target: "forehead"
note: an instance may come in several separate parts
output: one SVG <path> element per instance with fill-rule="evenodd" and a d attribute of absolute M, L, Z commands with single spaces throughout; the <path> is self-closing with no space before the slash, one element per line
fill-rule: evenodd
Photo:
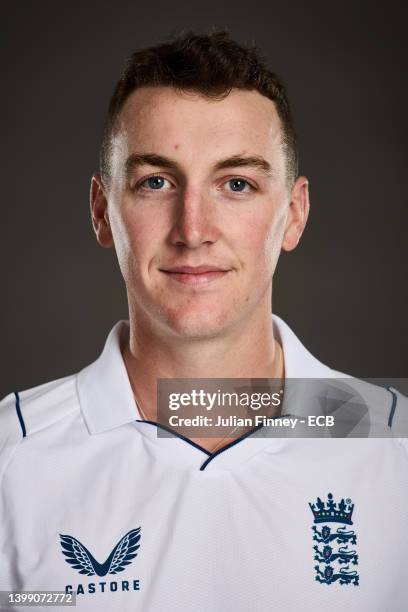
<path fill-rule="evenodd" d="M 169 87 L 143 87 L 132 93 L 127 100 L 118 118 L 114 141 L 122 144 L 121 149 L 127 152 L 142 148 L 157 152 L 167 153 L 176 149 L 187 154 L 198 156 L 209 151 L 232 155 L 244 152 L 272 156 L 281 150 L 281 123 L 273 102 L 256 91 L 233 90 L 224 98 L 220 100 L 209 99 L 199 94 L 188 92 L 181 92 Z"/>

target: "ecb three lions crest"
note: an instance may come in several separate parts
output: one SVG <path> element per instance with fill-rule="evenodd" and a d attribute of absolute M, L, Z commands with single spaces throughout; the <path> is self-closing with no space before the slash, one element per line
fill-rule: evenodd
<path fill-rule="evenodd" d="M 313 547 L 315 554 L 313 559 L 319 563 L 314 566 L 316 572 L 315 580 L 324 584 L 332 584 L 338 581 L 342 585 L 348 584 L 359 585 L 359 576 L 357 570 L 352 567 L 358 565 L 358 557 L 355 547 L 357 540 L 356 533 L 347 526 L 353 525 L 352 518 L 354 505 L 350 499 L 342 499 L 338 504 L 334 501 L 332 493 L 328 493 L 326 504 L 318 496 L 315 503 L 309 503 L 314 518 L 313 533 L 313 541 L 318 542 Z"/>

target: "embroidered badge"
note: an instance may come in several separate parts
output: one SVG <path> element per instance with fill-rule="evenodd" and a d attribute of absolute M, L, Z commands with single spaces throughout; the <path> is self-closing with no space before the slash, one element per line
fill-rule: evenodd
<path fill-rule="evenodd" d="M 313 541 L 319 542 L 313 548 L 315 552 L 314 560 L 318 561 L 318 565 L 313 566 L 316 572 L 315 581 L 326 584 L 332 584 L 338 580 L 340 584 L 348 584 L 359 585 L 359 576 L 356 570 L 350 569 L 350 565 L 358 565 L 358 556 L 353 547 L 357 542 L 357 536 L 353 530 L 348 529 L 347 525 L 353 525 L 352 518 L 354 505 L 350 499 L 342 499 L 337 505 L 333 499 L 333 494 L 329 493 L 326 505 L 318 496 L 315 504 L 308 502 L 314 517 L 313 533 Z M 325 523 L 341 523 L 341 527 L 330 526 Z M 321 523 L 321 530 L 315 525 Z"/>

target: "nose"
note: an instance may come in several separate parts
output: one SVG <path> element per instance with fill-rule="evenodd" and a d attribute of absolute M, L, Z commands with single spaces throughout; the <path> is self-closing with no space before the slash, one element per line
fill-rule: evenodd
<path fill-rule="evenodd" d="M 170 236 L 171 243 L 176 246 L 183 246 L 194 249 L 199 247 L 204 244 L 212 244 L 218 239 L 219 233 L 216 225 L 215 212 L 209 197 L 205 197 L 200 189 L 191 187 L 185 189 L 181 195 L 174 212 L 175 217 Z"/>

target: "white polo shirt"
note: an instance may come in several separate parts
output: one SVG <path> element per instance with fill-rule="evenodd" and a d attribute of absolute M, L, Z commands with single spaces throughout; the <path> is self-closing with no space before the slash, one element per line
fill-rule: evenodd
<path fill-rule="evenodd" d="M 155 424 L 140 421 L 119 347 L 128 333 L 128 322 L 118 322 L 111 331 L 100 358 L 77 374 L 8 396 L 0 404 L 0 590 L 51 590 L 77 593 L 77 609 L 93 611 L 192 612 L 290 612 L 327 610 L 331 612 L 405 612 L 408 608 L 408 450 L 406 438 L 329 438 L 310 439 L 268 437 L 263 429 L 211 454 L 181 437 L 159 438 Z M 273 316 L 273 324 L 283 346 L 286 378 L 330 378 L 342 376 L 315 360 L 281 319 Z M 408 400 L 397 392 L 364 384 L 359 387 L 373 415 L 372 426 L 388 435 L 390 427 L 407 420 Z"/>

